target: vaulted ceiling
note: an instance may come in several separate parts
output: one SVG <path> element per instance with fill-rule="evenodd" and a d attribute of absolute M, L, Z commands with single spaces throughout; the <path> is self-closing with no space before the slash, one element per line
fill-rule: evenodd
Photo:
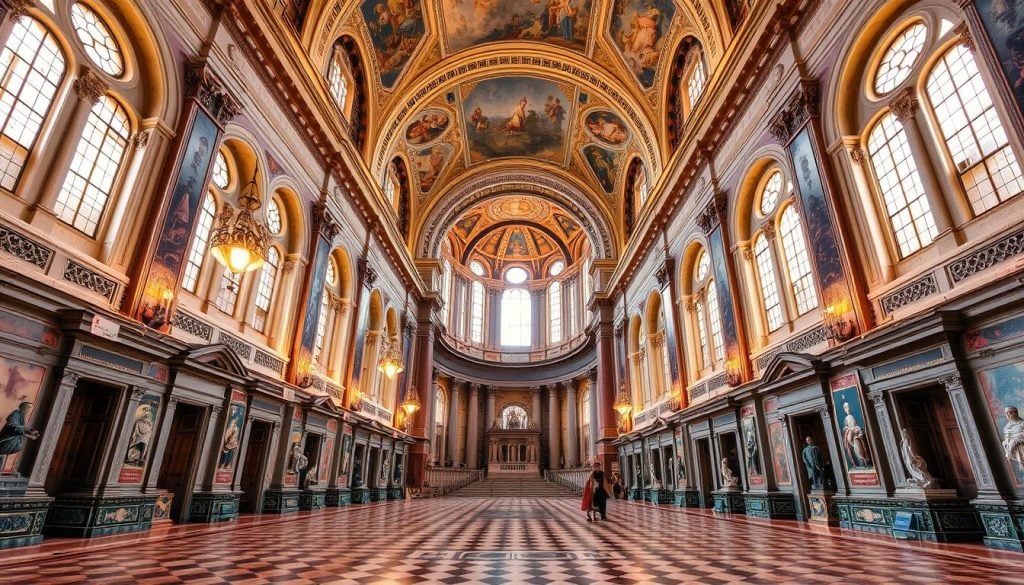
<path fill-rule="evenodd" d="M 471 185 L 502 183 L 506 191 L 537 195 L 549 205 L 560 204 L 548 191 L 575 200 L 561 208 L 599 252 L 609 247 L 614 257 L 625 240 L 620 221 L 626 168 L 635 157 L 642 160 L 651 184 L 656 184 L 671 153 L 666 134 L 667 77 L 674 50 L 687 35 L 697 38 L 704 47 L 709 70 L 713 68 L 750 0 L 360 0 L 311 0 L 302 36 L 314 62 L 325 62 L 333 40 L 344 34 L 355 38 L 368 62 L 369 100 L 367 166 L 382 182 L 389 161 L 401 156 L 410 172 L 414 254 L 423 257 L 436 250 L 437 237 L 469 215 L 442 213 L 473 195 Z M 553 236 L 529 229 L 522 232 L 544 240 Z M 559 234 L 563 247 L 569 241 Z"/>

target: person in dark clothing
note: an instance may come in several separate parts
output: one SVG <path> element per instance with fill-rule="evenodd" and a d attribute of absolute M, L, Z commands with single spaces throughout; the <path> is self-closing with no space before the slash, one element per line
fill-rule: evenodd
<path fill-rule="evenodd" d="M 600 520 L 607 520 L 607 501 L 611 492 L 608 482 L 608 478 L 603 470 L 600 462 L 594 462 L 590 480 L 593 487 L 592 506 L 600 515 Z M 595 515 L 594 521 L 599 520 Z"/>

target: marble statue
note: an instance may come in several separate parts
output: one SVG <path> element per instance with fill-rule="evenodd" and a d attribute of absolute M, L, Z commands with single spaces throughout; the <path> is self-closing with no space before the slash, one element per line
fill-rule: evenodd
<path fill-rule="evenodd" d="M 739 481 L 730 468 L 728 458 L 724 457 L 721 460 L 722 488 L 727 489 L 738 487 Z"/>
<path fill-rule="evenodd" d="M 806 444 L 802 451 L 801 456 L 806 468 L 807 474 L 811 484 L 812 489 L 824 489 L 824 479 L 825 461 L 823 452 L 814 442 L 813 438 L 807 436 L 805 440 Z"/>
<path fill-rule="evenodd" d="M 308 489 L 318 483 L 318 470 L 317 466 L 314 466 L 308 469 L 307 468 L 304 484 L 304 488 Z"/>
<path fill-rule="evenodd" d="M 651 487 L 654 489 L 662 489 L 662 482 L 658 478 L 656 472 L 655 466 L 653 460 L 648 460 L 648 470 L 650 475 L 651 483 Z"/>
<path fill-rule="evenodd" d="M 911 437 L 905 428 L 900 429 L 901 437 L 900 450 L 903 461 L 910 476 L 907 480 L 907 484 L 922 488 L 928 488 L 933 486 L 935 482 L 933 476 L 929 473 L 927 463 L 921 456 L 917 454 Z"/>
<path fill-rule="evenodd" d="M 1019 415 L 1017 407 L 1013 406 L 1007 406 L 1004 411 L 1008 422 L 1006 424 L 1003 429 L 1003 438 L 1002 445 L 1007 459 L 1011 461 L 1015 461 L 1024 468 L 1024 420 Z M 1 449 L 0 453 L 4 453 Z"/>
<path fill-rule="evenodd" d="M 299 440 L 292 443 L 291 452 L 291 472 L 298 475 L 303 470 L 307 468 L 308 464 L 308 459 L 304 454 Z"/>

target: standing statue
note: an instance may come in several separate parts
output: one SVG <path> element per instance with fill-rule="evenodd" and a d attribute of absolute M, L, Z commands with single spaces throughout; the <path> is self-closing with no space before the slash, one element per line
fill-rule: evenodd
<path fill-rule="evenodd" d="M 308 489 L 317 484 L 318 482 L 318 470 L 317 465 L 308 469 L 306 473 L 304 484 L 304 489 Z"/>
<path fill-rule="evenodd" d="M 293 441 L 291 449 L 291 472 L 295 474 L 299 474 L 308 467 L 308 458 L 304 455 L 300 441 Z"/>
<path fill-rule="evenodd" d="M 390 464 L 388 460 L 386 460 L 382 463 L 381 470 L 381 475 L 378 481 L 378 486 L 386 486 L 388 483 L 388 472 L 390 468 Z"/>
<path fill-rule="evenodd" d="M 8 455 L 16 454 L 24 448 L 27 440 L 34 440 L 39 438 L 39 432 L 27 426 L 34 405 L 30 402 L 23 401 L 7 416 L 6 421 L 0 432 L 0 471 L 2 471 Z"/>
<path fill-rule="evenodd" d="M 805 440 L 806 446 L 803 448 L 801 456 L 806 468 L 807 474 L 811 484 L 812 489 L 824 489 L 824 481 L 825 459 L 822 451 L 814 442 L 813 438 L 808 436 Z"/>
<path fill-rule="evenodd" d="M 656 473 L 656 469 L 652 458 L 648 462 L 648 469 L 650 476 L 651 487 L 654 489 L 662 489 L 662 483 L 658 477 Z"/>
<path fill-rule="evenodd" d="M 727 457 L 722 457 L 721 462 L 722 488 L 725 489 L 729 489 L 738 487 L 739 481 L 737 477 L 733 473 L 729 465 L 729 461 Z"/>
<path fill-rule="evenodd" d="M 933 486 L 935 482 L 933 476 L 929 473 L 927 462 L 917 453 L 907 429 L 900 428 L 901 438 L 900 451 L 904 463 L 910 476 L 907 480 L 907 484 L 923 488 L 928 488 Z"/>
<path fill-rule="evenodd" d="M 1017 407 L 1013 406 L 1006 406 L 1004 412 L 1008 421 L 1002 430 L 1004 435 L 1002 443 L 1006 458 L 1011 461 L 1015 461 L 1024 468 L 1024 420 L 1019 415 Z M 0 453 L 3 453 L 2 447 L 0 447 Z"/>

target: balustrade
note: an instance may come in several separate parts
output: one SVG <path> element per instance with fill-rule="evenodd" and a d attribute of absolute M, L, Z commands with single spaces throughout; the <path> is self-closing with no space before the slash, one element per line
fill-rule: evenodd
<path fill-rule="evenodd" d="M 585 468 L 580 469 L 547 470 L 545 473 L 545 479 L 569 489 L 576 493 L 582 493 L 586 482 L 593 470 Z"/>
<path fill-rule="evenodd" d="M 428 466 L 425 471 L 424 486 L 424 491 L 429 492 L 430 495 L 439 496 L 445 495 L 475 482 L 480 481 L 483 477 L 483 471 L 478 469 L 462 468 L 452 468 Z"/>

